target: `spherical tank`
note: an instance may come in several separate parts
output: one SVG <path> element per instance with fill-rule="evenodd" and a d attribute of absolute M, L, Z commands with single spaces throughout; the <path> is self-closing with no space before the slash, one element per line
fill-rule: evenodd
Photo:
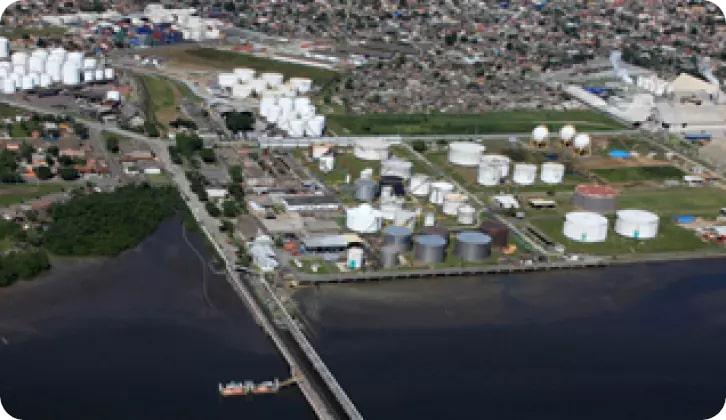
<path fill-rule="evenodd" d="M 539 125 L 532 132 L 532 138 L 535 143 L 541 145 L 546 143 L 548 139 L 549 135 L 549 131 L 547 127 L 543 125 Z"/>
<path fill-rule="evenodd" d="M 576 130 L 574 126 L 567 124 L 569 125 L 564 125 L 560 130 L 560 138 L 562 142 L 566 145 L 570 145 L 573 140 L 576 134 Z"/>

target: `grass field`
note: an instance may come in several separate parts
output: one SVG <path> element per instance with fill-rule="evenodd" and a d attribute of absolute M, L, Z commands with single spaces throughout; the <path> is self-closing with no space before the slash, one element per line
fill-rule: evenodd
<path fill-rule="evenodd" d="M 291 77 L 307 77 L 311 79 L 319 86 L 326 84 L 337 77 L 338 73 L 334 71 L 315 67 L 296 64 L 230 51 L 224 51 L 211 48 L 190 48 L 173 50 L 168 55 L 172 60 L 178 63 L 210 68 L 230 70 L 236 67 L 246 67 L 254 69 L 259 72 L 278 72 L 284 74 L 286 78 Z"/>
<path fill-rule="evenodd" d="M 182 94 L 176 84 L 168 79 L 157 76 L 141 76 L 140 80 L 148 97 L 146 102 L 150 109 L 146 111 L 152 113 L 155 121 L 165 127 L 167 127 L 169 122 L 177 118 L 179 115 L 177 108 L 181 98 Z"/>
<path fill-rule="evenodd" d="M 361 171 L 367 168 L 373 169 L 373 175 L 376 176 L 380 173 L 380 162 L 365 161 L 357 158 L 351 153 L 341 153 L 336 155 L 334 170 L 328 173 L 322 173 L 319 169 L 318 162 L 307 163 L 309 169 L 320 177 L 320 179 L 328 185 L 335 186 L 344 183 L 347 174 L 350 174 L 351 182 L 359 178 Z"/>
<path fill-rule="evenodd" d="M 69 185 L 61 183 L 47 183 L 43 184 L 0 184 L 0 207 L 4 207 L 15 204 L 38 198 L 48 194 L 59 192 L 63 191 Z"/>
<path fill-rule="evenodd" d="M 30 35 L 42 38 L 56 38 L 64 35 L 67 31 L 67 29 L 59 26 L 43 26 L 41 27 L 30 27 L 4 28 L 0 29 L 0 35 L 9 38 L 10 40 L 14 40 L 28 37 Z"/>
<path fill-rule="evenodd" d="M 641 167 L 629 167 L 617 168 L 595 169 L 591 170 L 591 172 L 606 182 L 617 183 L 637 182 L 648 181 L 660 181 L 672 179 L 681 180 L 684 174 L 681 170 L 672 166 L 645 166 Z"/>
<path fill-rule="evenodd" d="M 599 113 L 588 111 L 535 111 L 523 110 L 521 111 L 502 111 L 479 114 L 387 114 L 345 115 L 335 114 L 327 116 L 327 127 L 339 135 L 350 134 L 421 135 L 452 134 L 483 134 L 506 133 L 523 133 L 531 131 L 535 126 L 541 123 L 547 124 L 551 130 L 558 130 L 567 123 L 576 124 L 579 130 L 586 131 L 616 130 L 625 128 L 615 121 Z"/>

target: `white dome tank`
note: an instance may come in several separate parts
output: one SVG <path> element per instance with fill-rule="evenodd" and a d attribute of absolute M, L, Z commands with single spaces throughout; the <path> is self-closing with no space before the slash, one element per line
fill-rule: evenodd
<path fill-rule="evenodd" d="M 93 70 L 86 70 L 84 71 L 83 72 L 83 82 L 86 83 L 90 83 L 94 81 L 95 79 L 95 71 Z"/>
<path fill-rule="evenodd" d="M 598 213 L 590 212 L 571 212 L 566 214 L 564 228 L 563 232 L 566 237 L 574 241 L 588 243 L 603 242 L 607 239 L 608 227 L 608 219 Z"/>
<path fill-rule="evenodd" d="M 11 62 L 14 66 L 17 65 L 27 66 L 28 61 L 29 57 L 27 53 L 22 51 L 20 51 L 12 53 L 11 58 Z"/>
<path fill-rule="evenodd" d="M 27 65 L 25 64 L 13 64 L 13 73 L 17 74 L 21 76 L 25 75 L 27 72 Z"/>
<path fill-rule="evenodd" d="M 380 212 L 368 204 L 365 203 L 357 207 L 346 209 L 346 227 L 353 232 L 362 233 L 377 233 L 381 228 L 382 218 Z"/>
<path fill-rule="evenodd" d="M 81 68 L 83 65 L 84 59 L 84 55 L 82 52 L 76 51 L 71 51 L 73 52 L 68 52 L 66 56 L 66 63 L 71 63 L 76 65 L 76 67 Z"/>
<path fill-rule="evenodd" d="M 105 99 L 109 101 L 120 102 L 121 100 L 121 93 L 118 91 L 114 90 L 110 90 L 106 92 L 106 95 Z"/>
<path fill-rule="evenodd" d="M 69 86 L 77 86 L 80 82 L 80 70 L 77 64 L 73 62 L 67 62 L 63 65 L 62 72 L 62 81 L 64 85 Z"/>
<path fill-rule="evenodd" d="M 36 55 L 31 55 L 28 60 L 28 72 L 44 73 L 46 64 L 46 58 L 42 56 Z"/>
<path fill-rule="evenodd" d="M 576 134 L 576 130 L 574 126 L 567 124 L 569 125 L 564 125 L 560 130 L 560 138 L 562 142 L 566 145 L 570 145 L 572 142 Z"/>
<path fill-rule="evenodd" d="M 104 79 L 109 81 L 114 79 L 115 77 L 115 70 L 112 68 L 108 68 L 104 69 Z"/>
<path fill-rule="evenodd" d="M 576 150 L 581 152 L 585 151 L 589 148 L 591 140 L 589 135 L 582 133 L 584 134 L 579 134 L 574 138 L 573 145 Z"/>
<path fill-rule="evenodd" d="M 262 79 L 257 78 L 259 79 L 254 79 L 250 81 L 250 85 L 255 93 L 260 94 L 261 94 L 266 91 L 267 87 L 267 83 Z"/>
<path fill-rule="evenodd" d="M 267 121 L 273 124 L 277 123 L 281 115 L 281 110 L 279 106 L 275 105 L 271 105 L 268 109 L 265 117 L 266 117 Z"/>
<path fill-rule="evenodd" d="M 419 197 L 425 197 L 429 196 L 430 192 L 430 180 L 429 176 L 420 174 L 416 174 L 411 177 L 409 187 L 409 192 L 413 195 Z"/>
<path fill-rule="evenodd" d="M 501 176 L 500 169 L 496 166 L 482 162 L 479 167 L 477 175 L 477 181 L 480 185 L 489 186 L 494 186 L 499 185 L 501 180 Z"/>
<path fill-rule="evenodd" d="M 651 239 L 656 237 L 658 233 L 659 223 L 659 216 L 651 212 L 642 210 L 620 210 L 616 212 L 617 216 L 615 227 L 615 231 L 619 234 L 626 237 L 636 239 Z"/>
<path fill-rule="evenodd" d="M 22 75 L 21 89 L 25 91 L 34 89 L 33 78 L 29 75 L 24 75 L 23 77 Z"/>
<path fill-rule="evenodd" d="M 245 83 L 249 82 L 254 79 L 255 74 L 255 70 L 247 68 L 235 68 L 234 70 L 234 74 L 236 75 L 238 80 Z"/>
<path fill-rule="evenodd" d="M 373 161 L 384 160 L 388 158 L 389 154 L 389 143 L 384 140 L 372 138 L 374 139 L 361 139 L 356 142 L 353 150 L 354 156 L 359 159 Z"/>
<path fill-rule="evenodd" d="M 292 98 L 286 97 L 280 97 L 277 103 L 280 107 L 282 112 L 285 114 L 292 114 L 293 110 L 294 103 Z"/>
<path fill-rule="evenodd" d="M 0 37 L 0 59 L 6 59 L 9 57 L 10 51 L 10 47 L 8 38 L 4 37 Z"/>
<path fill-rule="evenodd" d="M 468 200 L 467 196 L 463 194 L 453 193 L 449 193 L 445 195 L 442 210 L 444 214 L 451 216 L 457 216 L 459 208 L 466 204 Z"/>
<path fill-rule="evenodd" d="M 245 84 L 236 84 L 232 86 L 232 97 L 242 99 L 248 98 L 252 93 L 252 89 L 249 85 Z"/>
<path fill-rule="evenodd" d="M 514 165 L 514 169 L 512 179 L 514 183 L 521 185 L 531 185 L 535 182 L 536 178 L 537 170 L 537 165 L 533 164 L 518 163 Z"/>
<path fill-rule="evenodd" d="M 478 143 L 468 142 L 454 142 L 449 144 L 449 152 L 448 156 L 449 162 L 455 165 L 470 167 L 476 166 L 479 164 L 482 154 L 486 148 Z"/>
<path fill-rule="evenodd" d="M 543 125 L 538 125 L 532 132 L 532 139 L 535 144 L 540 145 L 544 145 L 547 143 L 549 136 L 549 131 L 547 127 Z"/>
<path fill-rule="evenodd" d="M 51 79 L 54 83 L 61 82 L 62 80 L 62 73 L 63 63 L 60 58 L 51 57 L 46 64 L 46 73 L 50 75 Z"/>
<path fill-rule="evenodd" d="M 104 79 L 104 75 L 105 73 L 103 69 L 102 68 L 100 69 L 96 69 L 94 75 L 94 79 L 97 81 L 103 81 Z"/>
<path fill-rule="evenodd" d="M 565 168 L 564 164 L 553 162 L 542 163 L 540 177 L 541 181 L 547 184 L 559 184 L 563 182 L 565 172 Z"/>
<path fill-rule="evenodd" d="M 455 186 L 449 182 L 443 181 L 438 181 L 430 183 L 430 188 L 431 192 L 429 198 L 430 203 L 438 205 L 443 205 L 445 198 L 446 194 L 453 192 Z"/>
<path fill-rule="evenodd" d="M 82 68 L 85 70 L 95 70 L 98 64 L 96 58 L 90 57 L 82 59 Z"/>
<path fill-rule="evenodd" d="M 290 121 L 290 125 L 289 134 L 292 137 L 303 137 L 304 135 L 304 121 L 299 119 L 295 119 Z"/>
<path fill-rule="evenodd" d="M 482 156 L 479 165 L 482 166 L 492 166 L 498 169 L 500 179 L 506 178 L 509 174 L 510 170 L 511 159 L 507 156 L 494 154 L 487 154 Z"/>
<path fill-rule="evenodd" d="M 46 73 L 44 73 L 40 75 L 39 84 L 40 87 L 46 89 L 44 88 L 49 88 L 52 83 L 52 79 L 50 75 Z"/>
<path fill-rule="evenodd" d="M 293 109 L 294 111 L 299 113 L 307 110 L 308 108 L 311 104 L 311 102 L 310 98 L 306 97 L 296 97 L 293 101 Z"/>
<path fill-rule="evenodd" d="M 290 86 L 299 94 L 306 94 L 311 90 L 312 86 L 312 80 L 308 78 L 293 77 L 289 81 Z"/>
<path fill-rule="evenodd" d="M 10 80 L 14 83 L 16 90 L 21 88 L 22 86 L 22 80 L 23 76 L 16 73 L 13 73 L 9 75 L 9 80 Z"/>

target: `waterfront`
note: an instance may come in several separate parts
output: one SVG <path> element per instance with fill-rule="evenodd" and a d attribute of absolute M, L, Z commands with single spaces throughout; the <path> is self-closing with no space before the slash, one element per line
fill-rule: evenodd
<path fill-rule="evenodd" d="M 723 259 L 609 267 L 605 269 L 467 278 L 454 278 L 303 288 L 296 294 L 315 344 L 343 387 L 367 418 L 483 418 L 510 419 L 531 418 L 573 419 L 654 418 L 711 418 L 723 404 L 726 392 L 726 267 Z"/>
<path fill-rule="evenodd" d="M 113 259 L 67 261 L 32 282 L 23 282 L 0 291 L 0 371 L 0 393 L 4 406 L 14 415 L 25 420 L 70 418 L 143 419 L 223 418 L 238 415 L 261 417 L 314 418 L 297 387 L 286 388 L 280 394 L 249 398 L 221 399 L 217 392 L 217 382 L 248 379 L 258 381 L 289 377 L 289 369 L 270 341 L 253 321 L 247 310 L 224 278 L 207 271 L 203 282 L 201 261 L 185 242 L 179 219 L 166 222 L 138 247 Z M 199 236 L 189 235 L 194 245 L 209 257 Z"/>

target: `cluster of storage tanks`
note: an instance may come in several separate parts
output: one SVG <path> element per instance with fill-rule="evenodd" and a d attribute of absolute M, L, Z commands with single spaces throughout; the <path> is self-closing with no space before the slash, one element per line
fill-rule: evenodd
<path fill-rule="evenodd" d="M 451 164 L 466 167 L 478 167 L 477 176 L 477 181 L 480 185 L 489 186 L 497 186 L 511 175 L 512 182 L 519 185 L 533 185 L 537 180 L 538 171 L 541 182 L 548 184 L 558 184 L 563 182 L 565 173 L 565 165 L 555 162 L 547 162 L 538 167 L 538 165 L 525 163 L 516 163 L 512 165 L 511 159 L 507 156 L 495 154 L 484 154 L 486 148 L 479 144 L 471 142 L 456 142 L 450 144 L 448 159 Z"/>
<path fill-rule="evenodd" d="M 17 51 L 10 54 L 8 40 L 0 37 L 0 84 L 3 94 L 15 94 L 18 90 L 28 91 L 40 88 L 45 89 L 57 86 L 75 87 L 85 83 L 104 82 L 113 80 L 115 76 L 114 69 L 105 67 L 96 57 L 85 57 L 84 52 L 69 52 L 62 48 L 46 49 L 36 49 L 31 52 Z"/>
<path fill-rule="evenodd" d="M 657 236 L 659 225 L 659 216 L 649 211 L 633 209 L 617 210 L 617 202 L 618 194 L 616 190 L 611 187 L 603 185 L 592 185 L 584 184 L 576 187 L 572 201 L 574 206 L 582 210 L 566 213 L 563 232 L 566 237 L 574 241 L 588 243 L 604 242 L 607 238 L 609 227 L 609 219 L 604 215 L 615 213 L 615 232 L 624 237 L 636 239 L 651 239 Z"/>
<path fill-rule="evenodd" d="M 380 253 L 381 265 L 385 268 L 391 268 L 397 266 L 400 255 L 412 251 L 414 262 L 421 264 L 436 264 L 443 263 L 447 256 L 447 250 L 449 246 L 449 232 L 444 229 L 425 231 L 415 236 L 411 228 L 396 226 L 390 226 L 383 230 L 383 246 Z M 454 255 L 463 262 L 482 262 L 491 256 L 493 241 L 491 236 L 480 231 L 463 231 L 455 234 Z"/>
<path fill-rule="evenodd" d="M 161 23 L 171 23 L 177 26 L 177 29 L 183 34 L 183 38 L 189 40 L 198 41 L 220 39 L 222 23 L 219 19 L 208 19 L 198 16 L 195 8 L 186 8 L 168 9 L 159 4 L 150 4 L 145 8 L 144 13 L 150 22 L 158 24 Z"/>
<path fill-rule="evenodd" d="M 559 132 L 559 136 L 560 140 L 565 147 L 570 147 L 580 154 L 583 154 L 589 151 L 591 143 L 591 139 L 589 135 L 584 133 L 578 133 L 574 125 L 563 125 Z M 544 147 L 549 144 L 550 136 L 550 132 L 547 126 L 543 125 L 539 125 L 533 129 L 531 139 L 532 143 L 539 147 Z"/>
<path fill-rule="evenodd" d="M 254 95 L 259 98 L 259 114 L 269 123 L 274 125 L 291 137 L 321 137 L 324 130 L 325 124 L 325 117 L 317 114 L 315 106 L 306 95 L 312 90 L 312 80 L 308 78 L 292 77 L 285 82 L 283 74 L 275 72 L 265 72 L 257 75 L 255 70 L 247 68 L 238 68 L 231 72 L 218 74 L 218 86 L 233 98 L 238 99 L 245 99 Z"/>

